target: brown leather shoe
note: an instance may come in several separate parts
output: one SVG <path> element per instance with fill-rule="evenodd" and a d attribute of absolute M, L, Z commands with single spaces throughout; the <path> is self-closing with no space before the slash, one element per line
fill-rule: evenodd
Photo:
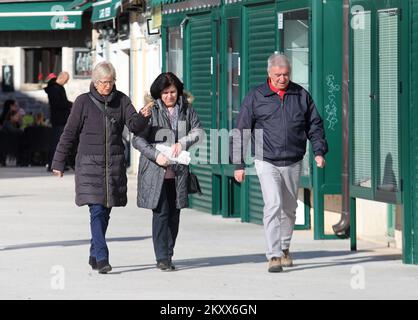
<path fill-rule="evenodd" d="M 293 260 L 291 256 L 290 257 L 289 249 L 284 249 L 286 250 L 282 250 L 284 255 L 281 258 L 281 265 L 284 267 L 292 267 L 293 265 Z"/>
<path fill-rule="evenodd" d="M 281 272 L 283 271 L 281 263 L 281 258 L 279 257 L 274 257 L 270 259 L 269 262 L 268 272 L 274 273 Z"/>

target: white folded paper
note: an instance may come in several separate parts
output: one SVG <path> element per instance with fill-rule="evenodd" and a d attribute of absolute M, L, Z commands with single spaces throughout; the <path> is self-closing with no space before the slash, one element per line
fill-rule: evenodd
<path fill-rule="evenodd" d="M 189 165 L 189 164 L 191 160 L 190 153 L 187 151 L 181 151 L 177 158 L 172 156 L 171 147 L 161 144 L 156 144 L 156 149 L 169 159 L 172 164 L 176 163 L 184 165 Z"/>

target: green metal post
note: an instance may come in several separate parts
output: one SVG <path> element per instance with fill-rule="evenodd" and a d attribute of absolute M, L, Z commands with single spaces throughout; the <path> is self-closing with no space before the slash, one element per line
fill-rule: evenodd
<path fill-rule="evenodd" d="M 357 251 L 357 241 L 356 222 L 356 198 L 350 197 L 350 247 L 351 251 Z"/>
<path fill-rule="evenodd" d="M 323 17 L 323 8 L 322 1 L 312 1 L 312 66 L 313 70 L 312 75 L 313 80 L 312 83 L 312 96 L 317 106 L 323 106 L 323 87 L 322 83 L 323 75 L 323 64 L 322 60 L 323 56 L 323 23 L 322 25 Z M 313 176 L 314 208 L 314 239 L 316 240 L 323 239 L 324 235 L 324 196 L 321 187 L 323 183 L 323 171 L 317 168 L 315 163 L 313 163 Z"/>

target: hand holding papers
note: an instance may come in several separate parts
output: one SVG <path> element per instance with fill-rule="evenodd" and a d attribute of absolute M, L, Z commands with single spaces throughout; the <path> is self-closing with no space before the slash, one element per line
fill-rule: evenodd
<path fill-rule="evenodd" d="M 156 149 L 169 159 L 171 163 L 176 163 L 184 165 L 189 165 L 189 164 L 191 160 L 190 153 L 187 151 L 181 151 L 177 158 L 172 156 L 171 147 L 163 145 L 164 144 L 156 144 Z"/>

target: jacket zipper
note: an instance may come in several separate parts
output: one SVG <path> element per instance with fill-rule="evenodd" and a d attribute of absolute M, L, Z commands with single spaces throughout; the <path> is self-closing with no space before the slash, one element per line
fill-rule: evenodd
<path fill-rule="evenodd" d="M 106 194 L 106 207 L 109 208 L 109 190 L 108 163 L 108 120 L 106 116 L 104 116 L 105 118 L 105 174 Z M 107 102 L 105 99 L 105 111 L 107 108 Z"/>
<path fill-rule="evenodd" d="M 286 124 L 286 120 L 285 118 L 286 114 L 284 109 L 285 105 L 285 99 L 286 95 L 283 96 L 282 105 L 283 121 L 283 128 L 285 133 L 284 146 L 284 153 L 286 153 L 287 145 L 287 135 Z"/>

